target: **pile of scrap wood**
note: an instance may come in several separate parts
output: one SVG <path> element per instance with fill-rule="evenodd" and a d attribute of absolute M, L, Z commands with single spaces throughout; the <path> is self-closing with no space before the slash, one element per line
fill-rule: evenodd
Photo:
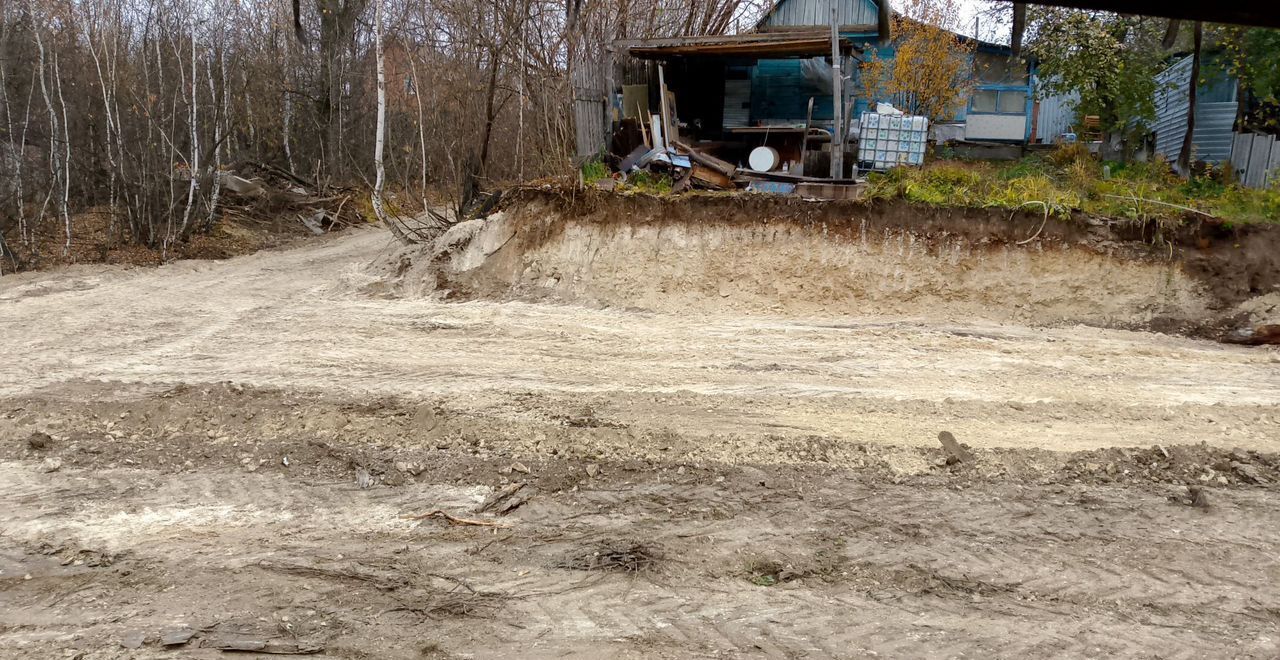
<path fill-rule="evenodd" d="M 620 162 L 618 170 L 624 177 L 641 170 L 668 174 L 676 183 L 673 189 L 677 191 L 692 187 L 719 190 L 735 188 L 734 178 L 738 170 L 734 165 L 704 153 L 678 141 L 671 147 L 660 146 L 651 148 L 645 145 L 639 146 Z"/>
<path fill-rule="evenodd" d="M 671 191 L 678 192 L 692 188 L 715 190 L 740 190 L 777 194 L 792 194 L 804 197 L 827 199 L 856 199 L 863 189 L 858 180 L 803 176 L 783 172 L 759 171 L 738 167 L 684 142 L 675 139 L 670 146 L 638 146 L 619 162 L 616 169 L 623 180 L 637 172 L 644 171 L 668 175 L 675 183 Z"/>
<path fill-rule="evenodd" d="M 672 193 L 694 188 L 707 189 L 711 191 L 736 191 L 743 188 L 747 191 L 821 198 L 825 200 L 850 200 L 859 196 L 862 187 L 856 179 L 832 179 L 771 171 L 761 171 L 742 168 L 678 139 L 663 145 L 658 135 L 659 146 L 650 146 L 647 139 L 616 163 L 618 178 L 625 180 L 639 171 L 667 175 L 673 180 Z"/>
<path fill-rule="evenodd" d="M 226 217 L 275 222 L 282 218 L 296 220 L 313 233 L 318 234 L 337 228 L 363 223 L 359 202 L 361 195 L 356 189 L 322 185 L 273 165 L 245 160 L 215 173 L 209 172 L 200 183 L 202 190 L 219 190 L 218 205 Z"/>

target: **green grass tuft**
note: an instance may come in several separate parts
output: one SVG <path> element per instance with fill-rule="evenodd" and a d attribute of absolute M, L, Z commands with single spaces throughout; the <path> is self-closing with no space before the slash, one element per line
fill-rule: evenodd
<path fill-rule="evenodd" d="M 1230 173 L 1212 167 L 1187 181 L 1175 175 L 1165 162 L 1131 163 L 1105 163 L 1111 174 L 1104 176 L 1104 165 L 1078 145 L 1064 147 L 1043 156 L 1034 155 L 1013 163 L 935 161 L 922 168 L 898 168 L 882 174 L 869 175 L 869 199 L 900 199 L 937 206 L 1018 209 L 1047 207 L 1052 215 L 1066 218 L 1075 210 L 1101 216 L 1148 221 L 1178 221 L 1189 214 L 1178 206 L 1199 210 L 1234 223 L 1280 222 L 1280 189 L 1258 190 L 1241 187 L 1230 180 Z"/>

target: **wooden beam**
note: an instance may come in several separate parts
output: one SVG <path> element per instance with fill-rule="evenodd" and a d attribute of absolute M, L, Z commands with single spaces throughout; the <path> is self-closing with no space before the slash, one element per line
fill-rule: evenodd
<path fill-rule="evenodd" d="M 687 56 L 729 56 L 752 57 L 787 56 L 819 56 L 829 53 L 830 43 L 825 37 L 816 39 L 795 39 L 766 41 L 754 43 L 703 44 L 691 45 L 648 45 L 627 47 L 631 56 L 644 59 L 658 59 Z M 846 39 L 840 39 L 841 52 L 849 53 L 852 49 L 852 44 Z"/>
<path fill-rule="evenodd" d="M 1276 28 L 1280 28 L 1280 13 L 1272 2 L 1196 3 L 1169 2 L 1165 0 L 1038 0 L 1034 4 L 1085 9 L 1103 10 L 1126 14 L 1139 14 L 1160 17 Z"/>

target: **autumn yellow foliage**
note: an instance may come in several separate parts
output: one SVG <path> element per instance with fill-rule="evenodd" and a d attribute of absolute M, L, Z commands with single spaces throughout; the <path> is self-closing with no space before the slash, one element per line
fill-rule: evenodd
<path fill-rule="evenodd" d="M 871 56 L 862 66 L 863 85 L 869 101 L 889 101 L 911 114 L 924 116 L 933 121 L 954 117 L 964 105 L 974 84 L 972 55 L 976 44 L 947 29 L 956 26 L 961 13 L 958 0 L 905 0 L 894 5 L 902 12 L 894 16 L 892 46 L 896 52 L 893 58 Z"/>

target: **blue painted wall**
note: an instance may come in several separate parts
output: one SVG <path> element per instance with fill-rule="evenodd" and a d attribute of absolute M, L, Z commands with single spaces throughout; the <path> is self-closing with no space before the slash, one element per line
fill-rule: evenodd
<path fill-rule="evenodd" d="M 814 119 L 819 125 L 831 123 L 833 112 L 831 95 L 822 92 L 804 77 L 800 60 L 761 60 L 751 69 L 751 121 L 771 120 L 789 123 L 803 123 L 809 98 L 815 98 Z M 975 89 L 1021 91 L 1026 94 L 1026 102 L 1023 110 L 1029 135 L 1034 105 L 1033 75 L 1029 75 L 1025 84 L 979 84 Z M 893 59 L 895 52 L 891 45 L 880 46 L 875 34 L 850 33 L 841 35 L 867 48 L 863 58 Z M 859 77 L 860 71 L 854 68 L 850 93 L 855 99 L 854 118 L 870 108 Z M 953 121 L 963 121 L 970 111 L 968 102 L 959 109 Z M 1004 49 L 984 44 L 979 51 L 991 53 L 999 52 Z"/>

